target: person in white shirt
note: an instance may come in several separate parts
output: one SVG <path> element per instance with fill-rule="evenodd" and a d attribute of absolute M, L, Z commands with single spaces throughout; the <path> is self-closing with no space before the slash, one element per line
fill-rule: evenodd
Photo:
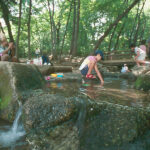
<path fill-rule="evenodd" d="M 140 64 L 146 65 L 144 64 L 150 64 L 150 62 L 149 61 L 145 61 L 146 56 L 146 52 L 140 48 L 135 46 L 135 44 L 131 44 L 130 47 L 132 51 L 133 49 L 136 55 L 135 57 L 135 61 L 138 67 L 139 65 L 140 67 Z"/>
<path fill-rule="evenodd" d="M 37 57 L 38 58 L 40 54 L 40 49 L 36 48 L 35 53 Z"/>
<path fill-rule="evenodd" d="M 130 72 L 127 65 L 128 64 L 124 64 L 124 65 L 121 70 L 121 73 L 125 73 Z"/>

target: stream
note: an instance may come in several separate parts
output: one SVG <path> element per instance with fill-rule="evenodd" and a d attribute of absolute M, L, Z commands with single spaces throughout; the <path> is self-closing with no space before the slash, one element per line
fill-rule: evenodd
<path fill-rule="evenodd" d="M 51 82 L 47 82 L 47 91 L 52 94 L 60 93 L 66 97 L 70 97 L 74 96 L 77 97 L 79 93 L 80 94 L 86 95 L 88 97 L 98 102 L 105 101 L 112 103 L 128 106 L 139 107 L 148 107 L 150 103 L 148 102 L 150 102 L 147 98 L 147 94 L 141 91 L 136 91 L 138 90 L 133 89 L 133 83 L 128 81 L 128 80 L 116 78 L 105 78 L 105 83 L 104 87 L 98 87 L 99 85 L 99 81 L 92 81 L 92 82 L 82 80 L 82 83 L 76 82 L 57 82 L 53 81 Z M 11 124 L 3 120 L 0 120 L 0 150 L 5 150 L 9 149 L 14 150 L 20 150 L 20 149 L 24 150 L 28 150 L 28 146 L 26 142 L 25 141 L 25 134 L 26 134 L 22 124 L 21 123 L 20 119 L 22 111 L 22 106 L 20 106 L 13 124 Z M 132 145 L 133 146 L 133 150 L 136 150 L 136 148 Z M 137 150 L 144 150 L 142 148 Z"/>

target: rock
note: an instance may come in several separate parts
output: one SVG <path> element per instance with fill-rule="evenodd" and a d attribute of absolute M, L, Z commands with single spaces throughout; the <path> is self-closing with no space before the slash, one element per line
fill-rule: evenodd
<path fill-rule="evenodd" d="M 54 128 L 47 129 L 47 134 L 41 130 L 39 130 L 33 133 L 28 134 L 27 139 L 27 140 L 29 144 L 31 149 L 42 150 L 79 150 L 79 144 L 78 129 L 72 124 L 73 125 L 63 124 L 58 126 L 57 126 Z"/>
<path fill-rule="evenodd" d="M 73 120 L 73 118 L 77 118 L 78 111 L 76 106 L 75 108 L 75 102 L 62 96 L 58 94 L 57 95 L 53 94 L 43 93 L 42 95 L 42 90 L 37 90 L 33 92 L 32 91 L 33 97 L 29 98 L 26 102 L 24 106 L 23 113 L 24 123 L 26 131 L 30 134 L 27 135 L 27 140 L 31 148 L 32 149 L 36 148 L 38 150 L 42 149 L 49 150 L 64 150 L 69 149 L 74 150 L 78 150 L 79 144 L 78 130 L 71 120 Z M 35 132 L 31 133 L 34 128 Z"/>
<path fill-rule="evenodd" d="M 0 105 L 0 118 L 2 118 L 6 120 L 13 121 L 17 110 L 18 108 L 18 100 L 21 100 L 22 94 L 25 91 L 33 89 L 41 88 L 46 84 L 42 75 L 39 71 L 36 66 L 32 65 L 21 64 L 17 63 L 4 62 L 0 62 L 0 96 L 1 100 Z"/>
<path fill-rule="evenodd" d="M 115 72 L 120 71 L 119 67 L 117 66 L 107 66 L 107 69 L 111 72 Z M 106 66 L 105 65 L 105 67 L 106 67 Z"/>
<path fill-rule="evenodd" d="M 66 98 L 58 94 L 47 94 L 40 92 L 35 91 L 33 97 L 28 98 L 28 99 L 24 105 L 23 113 L 24 119 L 24 121 L 26 129 L 35 128 L 45 128 L 52 127 L 67 121 L 73 116 L 75 116 L 77 110 L 76 109 L 74 102 L 73 102 Z"/>
<path fill-rule="evenodd" d="M 138 77 L 135 83 L 135 88 L 141 90 L 145 91 L 149 91 L 150 89 L 150 75 L 142 75 Z"/>
<path fill-rule="evenodd" d="M 97 150 L 101 147 L 110 147 L 114 146 L 117 148 L 122 144 L 133 142 L 146 131 L 149 129 L 149 117 L 150 113 L 149 110 L 137 107 L 137 108 L 125 106 L 103 102 L 97 102 L 84 96 L 73 97 L 71 98 L 66 98 L 60 95 L 46 94 L 46 93 L 42 95 L 37 93 L 31 98 L 29 98 L 24 107 L 23 115 L 25 126 L 29 134 L 27 136 L 27 140 L 32 148 L 36 148 L 38 150 L 44 149 L 51 150 L 64 150 L 68 149 L 75 150 L 83 150 Z"/>
<path fill-rule="evenodd" d="M 50 75 L 51 73 L 58 72 L 72 72 L 72 66 L 54 66 L 45 65 L 41 66 L 37 66 L 42 74 L 45 75 Z"/>
<path fill-rule="evenodd" d="M 132 73 L 136 76 L 137 76 L 137 79 L 135 83 L 135 88 L 141 90 L 145 91 L 149 91 L 150 89 L 150 67 L 148 66 L 143 66 L 137 67 L 137 66 L 132 69 Z"/>
<path fill-rule="evenodd" d="M 138 66 L 140 67 L 136 66 L 132 68 L 132 71 L 133 75 L 138 76 L 146 73 L 150 71 L 150 67 L 148 66 Z"/>

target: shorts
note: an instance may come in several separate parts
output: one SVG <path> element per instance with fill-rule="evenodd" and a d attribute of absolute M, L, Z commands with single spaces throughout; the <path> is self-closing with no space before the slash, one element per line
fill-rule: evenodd
<path fill-rule="evenodd" d="M 142 54 L 136 59 L 139 60 L 143 60 L 141 61 L 145 60 L 146 56 L 146 54 Z"/>
<path fill-rule="evenodd" d="M 81 74 L 85 76 L 86 76 L 87 73 L 89 68 L 87 67 L 89 66 L 85 66 L 81 71 Z"/>

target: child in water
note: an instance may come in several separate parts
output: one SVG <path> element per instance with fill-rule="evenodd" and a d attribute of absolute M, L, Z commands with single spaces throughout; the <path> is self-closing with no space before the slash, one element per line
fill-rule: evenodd
<path fill-rule="evenodd" d="M 88 79 L 93 79 L 97 77 L 91 74 L 91 73 L 93 69 L 96 71 L 97 75 L 101 82 L 100 86 L 102 86 L 104 83 L 103 77 L 102 76 L 98 69 L 97 64 L 98 61 L 103 60 L 104 60 L 104 56 L 102 51 L 100 50 L 96 50 L 95 55 L 96 56 L 89 56 L 86 58 L 85 59 L 81 65 L 79 69 L 80 70 L 82 75 L 86 77 Z"/>
<path fill-rule="evenodd" d="M 128 69 L 127 63 L 126 65 L 125 63 L 121 70 L 121 73 L 125 73 L 130 72 Z"/>

